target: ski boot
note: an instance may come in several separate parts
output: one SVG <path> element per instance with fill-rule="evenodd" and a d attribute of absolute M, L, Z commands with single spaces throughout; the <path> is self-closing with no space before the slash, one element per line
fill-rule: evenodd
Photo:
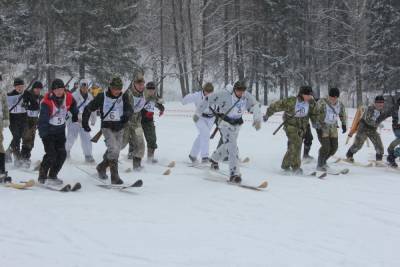
<path fill-rule="evenodd" d="M 210 162 L 209 158 L 207 157 L 203 157 L 201 161 L 201 163 L 205 164 Z"/>
<path fill-rule="evenodd" d="M 192 163 L 196 163 L 197 162 L 197 158 L 192 156 L 189 154 L 189 156 L 188 156 L 190 160 Z"/>
<path fill-rule="evenodd" d="M 293 169 L 292 171 L 294 175 L 303 175 L 303 170 L 300 168 L 296 168 L 298 169 Z"/>
<path fill-rule="evenodd" d="M 0 183 L 11 183 L 12 181 L 12 179 L 9 175 L 8 177 L 8 172 L 2 172 L 4 173 L 0 173 Z"/>
<path fill-rule="evenodd" d="M 211 165 L 211 169 L 215 170 L 219 170 L 219 166 L 218 162 L 217 162 L 212 159 L 210 159 Z"/>
<path fill-rule="evenodd" d="M 90 156 L 85 156 L 85 162 L 88 163 L 95 163 L 95 161 L 92 155 L 88 155 Z"/>
<path fill-rule="evenodd" d="M 353 153 L 349 150 L 346 154 L 346 160 L 349 162 L 354 163 Z"/>
<path fill-rule="evenodd" d="M 140 171 L 143 167 L 141 165 L 141 158 L 137 157 L 133 157 L 133 170 L 136 171 Z"/>
<path fill-rule="evenodd" d="M 63 180 L 62 180 L 57 177 L 48 177 L 46 181 L 45 180 L 45 184 L 52 186 L 59 186 L 63 184 Z"/>
<path fill-rule="evenodd" d="M 107 159 L 103 159 L 103 161 L 96 166 L 96 169 L 98 174 L 98 178 L 102 180 L 104 180 L 108 179 L 108 177 L 106 171 L 106 170 L 109 165 L 109 163 Z"/>
<path fill-rule="evenodd" d="M 390 167 L 395 168 L 399 167 L 398 166 L 398 165 L 395 160 L 396 158 L 393 154 L 389 154 L 387 157 L 387 161 Z"/>
<path fill-rule="evenodd" d="M 118 170 L 118 161 L 116 160 L 113 160 L 109 161 L 110 170 L 111 174 L 111 184 L 119 185 L 124 183 L 122 179 L 119 177 Z"/>
<path fill-rule="evenodd" d="M 158 163 L 158 160 L 154 158 L 155 149 L 151 148 L 148 148 L 147 153 L 147 162 L 150 163 L 154 164 Z"/>
<path fill-rule="evenodd" d="M 235 183 L 240 184 L 242 180 L 240 175 L 231 175 L 229 180 L 231 183 Z"/>

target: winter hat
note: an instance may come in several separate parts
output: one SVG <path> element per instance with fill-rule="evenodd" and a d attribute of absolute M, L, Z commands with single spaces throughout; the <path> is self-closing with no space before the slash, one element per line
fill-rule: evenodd
<path fill-rule="evenodd" d="M 82 87 L 83 86 L 88 86 L 89 83 L 88 82 L 86 79 L 82 79 L 80 82 L 80 86 Z"/>
<path fill-rule="evenodd" d="M 32 86 L 32 89 L 38 88 L 42 89 L 43 88 L 43 84 L 39 81 L 35 81 Z"/>
<path fill-rule="evenodd" d="M 111 82 L 110 85 L 111 88 L 115 88 L 122 89 L 123 85 L 123 83 L 120 77 L 116 76 L 117 77 L 113 77 Z"/>
<path fill-rule="evenodd" d="M 338 97 L 340 96 L 340 92 L 338 88 L 330 88 L 329 91 L 329 96 L 332 97 Z"/>
<path fill-rule="evenodd" d="M 375 103 L 384 103 L 385 101 L 383 96 L 381 95 L 379 95 L 375 97 Z"/>
<path fill-rule="evenodd" d="M 156 88 L 155 83 L 151 81 L 146 84 L 146 89 L 148 89 L 155 90 Z"/>
<path fill-rule="evenodd" d="M 54 90 L 60 88 L 65 88 L 64 82 L 60 79 L 54 79 L 51 85 L 51 90 Z"/>
<path fill-rule="evenodd" d="M 234 90 L 243 91 L 244 91 L 248 88 L 247 87 L 244 81 L 236 81 L 233 87 Z"/>
<path fill-rule="evenodd" d="M 20 78 L 15 78 L 14 81 L 14 86 L 23 85 L 24 85 L 24 81 Z"/>
<path fill-rule="evenodd" d="M 145 82 L 143 73 L 141 72 L 137 72 L 134 76 L 134 83 L 140 83 L 144 82 L 143 83 Z"/>
<path fill-rule="evenodd" d="M 203 90 L 206 92 L 211 93 L 214 91 L 214 87 L 212 83 L 208 82 L 203 86 Z"/>
<path fill-rule="evenodd" d="M 312 95 L 313 93 L 312 87 L 310 86 L 301 86 L 299 91 L 299 95 Z"/>

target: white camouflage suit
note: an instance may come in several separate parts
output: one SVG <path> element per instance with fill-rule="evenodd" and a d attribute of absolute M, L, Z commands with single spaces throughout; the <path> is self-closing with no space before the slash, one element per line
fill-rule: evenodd
<path fill-rule="evenodd" d="M 220 114 L 225 114 L 228 120 L 240 120 L 246 110 L 253 113 L 253 124 L 257 123 L 261 125 L 262 116 L 261 114 L 260 105 L 250 93 L 246 92 L 244 94 L 240 99 L 232 92 L 226 91 L 215 93 L 207 97 L 207 100 L 202 102 L 197 109 L 195 114 L 199 115 L 210 106 L 216 108 L 215 110 Z M 230 176 L 236 175 L 241 176 L 240 172 L 237 141 L 241 125 L 233 125 L 230 123 L 223 120 L 219 120 L 219 129 L 222 137 L 223 143 L 217 150 L 213 152 L 211 159 L 217 162 L 222 160 L 228 156 L 229 161 Z"/>
<path fill-rule="evenodd" d="M 198 130 L 198 134 L 192 146 L 190 154 L 192 157 L 197 158 L 200 153 L 200 158 L 208 158 L 209 154 L 209 146 L 210 132 L 215 121 L 215 117 L 208 107 L 199 115 L 199 120 L 195 124 Z M 186 95 L 182 100 L 182 104 L 185 105 L 190 103 L 194 103 L 197 109 L 204 100 L 206 100 L 206 96 L 204 95 L 203 91 L 199 91 L 194 93 Z"/>
<path fill-rule="evenodd" d="M 92 145 L 90 133 L 85 131 L 82 127 L 82 115 L 85 108 L 93 99 L 93 97 L 89 92 L 86 101 L 83 97 L 80 90 L 78 90 L 73 93 L 73 97 L 76 102 L 79 109 L 78 122 L 73 123 L 70 118 L 67 122 L 67 131 L 68 129 L 66 144 L 66 150 L 68 154 L 71 149 L 79 135 L 80 136 L 81 144 L 82 149 L 85 156 L 92 156 Z M 96 113 L 92 112 L 90 119 L 92 126 L 95 125 L 96 119 Z"/>

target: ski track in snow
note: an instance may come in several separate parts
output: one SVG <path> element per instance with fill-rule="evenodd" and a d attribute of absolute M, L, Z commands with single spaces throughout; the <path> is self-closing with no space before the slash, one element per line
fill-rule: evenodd
<path fill-rule="evenodd" d="M 169 103 L 164 117 L 156 117 L 156 123 L 159 149 L 155 152 L 161 164 L 151 165 L 144 162 L 145 169 L 141 172 L 125 172 L 132 164 L 126 159 L 127 147 L 120 155 L 120 176 L 127 184 L 142 178 L 145 186 L 124 191 L 102 189 L 96 186 L 97 181 L 75 167 L 78 165 L 95 175 L 95 166 L 84 165 L 79 139 L 72 149 L 72 160 L 66 162 L 59 176 L 67 183 L 81 182 L 83 187 L 79 192 L 62 193 L 49 191 L 36 187 L 23 191 L 0 187 L 0 267 L 39 266 L 37 267 L 130 266 L 355 266 L 400 266 L 400 214 L 399 173 L 385 169 L 357 167 L 343 163 L 331 164 L 333 168 L 350 168 L 350 173 L 346 175 L 329 175 L 323 180 L 312 177 L 284 176 L 279 169 L 286 147 L 286 137 L 283 130 L 273 137 L 273 132 L 281 120 L 281 114 L 277 114 L 257 133 L 251 126 L 249 113 L 245 115 L 246 121 L 239 135 L 239 146 L 241 157 L 249 156 L 251 161 L 241 169 L 245 183 L 257 184 L 266 179 L 269 184 L 266 190 L 258 192 L 205 180 L 208 171 L 189 167 L 185 164 L 196 130 L 190 117 L 193 110 L 176 103 Z M 15 181 L 37 179 L 37 174 L 13 169 L 8 165 L 11 175 Z M 374 157 L 373 147 L 365 147 L 354 156 L 357 162 L 366 162 Z M 391 123 L 389 118 L 381 134 L 386 148 L 394 135 L 389 131 Z M 42 159 L 43 151 L 41 140 L 37 138 L 31 162 Z M 102 138 L 94 147 L 94 157 L 99 163 L 105 150 L 104 142 Z M 345 147 L 346 135 L 340 135 L 338 156 L 344 156 L 351 143 Z M 177 162 L 169 176 L 162 175 L 171 159 Z M 314 131 L 312 155 L 317 156 L 319 144 Z M 10 142 L 10 132 L 5 129 L 5 146 Z M 304 170 L 312 170 L 315 166 L 315 161 L 304 166 Z M 211 143 L 211 152 L 218 142 L 218 135 Z M 222 170 L 228 170 L 227 164 L 220 164 Z M 98 129 L 96 124 L 91 134 Z"/>

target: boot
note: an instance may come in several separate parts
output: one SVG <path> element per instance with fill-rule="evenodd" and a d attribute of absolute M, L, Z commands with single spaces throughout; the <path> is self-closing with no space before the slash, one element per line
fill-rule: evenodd
<path fill-rule="evenodd" d="M 96 166 L 96 168 L 98 175 L 99 179 L 105 180 L 109 178 L 108 177 L 106 171 L 106 170 L 109 165 L 109 161 L 107 159 L 103 159 L 103 161 Z"/>
<path fill-rule="evenodd" d="M 151 148 L 148 148 L 147 151 L 147 161 L 148 163 L 152 163 L 154 164 L 158 162 L 158 160 L 154 158 L 155 149 Z"/>
<path fill-rule="evenodd" d="M 129 152 L 127 158 L 128 159 L 133 159 L 133 152 Z"/>
<path fill-rule="evenodd" d="M 133 170 L 140 171 L 142 169 L 141 162 L 141 158 L 137 157 L 133 157 Z"/>
<path fill-rule="evenodd" d="M 22 162 L 22 167 L 26 169 L 29 169 L 31 165 L 31 160 L 29 159 L 24 159 Z"/>
<path fill-rule="evenodd" d="M 118 172 L 118 161 L 116 160 L 110 160 L 109 163 L 111 175 L 111 184 L 122 184 L 124 183 L 123 180 L 120 179 Z"/>
<path fill-rule="evenodd" d="M 5 160 L 6 154 L 4 153 L 0 153 L 0 174 L 4 174 L 5 172 Z"/>
<path fill-rule="evenodd" d="M 95 161 L 92 155 L 88 155 L 90 156 L 85 156 L 85 162 L 88 163 L 95 163 Z"/>
<path fill-rule="evenodd" d="M 395 168 L 399 167 L 398 166 L 395 160 L 396 158 L 393 154 L 389 154 L 387 157 L 387 161 L 390 167 Z"/>
<path fill-rule="evenodd" d="M 11 154 L 12 154 L 10 147 L 8 150 L 7 148 L 5 155 L 5 159 L 6 163 L 10 163 L 12 162 L 12 158 Z"/>
<path fill-rule="evenodd" d="M 324 160 L 321 155 L 318 158 L 317 170 L 320 171 L 327 171 L 326 164 Z"/>
<path fill-rule="evenodd" d="M 376 161 L 382 161 L 383 157 L 383 154 L 378 154 L 377 152 L 376 157 Z"/>
<path fill-rule="evenodd" d="M 303 159 L 313 160 L 314 159 L 313 157 L 309 155 L 310 149 L 312 147 L 306 146 L 304 148 L 303 155 Z"/>
<path fill-rule="evenodd" d="M 303 175 L 303 170 L 300 168 L 296 168 L 298 169 L 293 169 L 293 171 L 292 171 L 294 175 Z"/>
<path fill-rule="evenodd" d="M 48 185 L 55 186 L 59 186 L 63 184 L 63 180 L 62 180 L 55 176 L 56 177 L 48 177 L 48 179 L 44 182 Z"/>
<path fill-rule="evenodd" d="M 239 183 L 237 184 L 241 183 L 242 180 L 240 175 L 231 175 L 229 181 L 232 183 Z"/>
<path fill-rule="evenodd" d="M 188 156 L 191 162 L 193 163 L 197 162 L 197 158 L 192 156 L 189 154 L 189 156 Z"/>
<path fill-rule="evenodd" d="M 346 153 L 346 157 L 349 162 L 354 162 L 353 154 L 350 150 Z"/>
<path fill-rule="evenodd" d="M 45 169 L 43 165 L 43 161 L 40 165 L 39 169 L 39 173 L 38 182 L 42 184 L 46 183 L 47 177 L 48 170 Z"/>
<path fill-rule="evenodd" d="M 212 159 L 210 159 L 211 165 L 211 169 L 215 170 L 219 170 L 219 166 L 218 162 L 217 162 Z"/>
<path fill-rule="evenodd" d="M 204 163 L 209 163 L 210 161 L 208 157 L 203 157 L 201 161 L 201 163 L 206 164 Z"/>

